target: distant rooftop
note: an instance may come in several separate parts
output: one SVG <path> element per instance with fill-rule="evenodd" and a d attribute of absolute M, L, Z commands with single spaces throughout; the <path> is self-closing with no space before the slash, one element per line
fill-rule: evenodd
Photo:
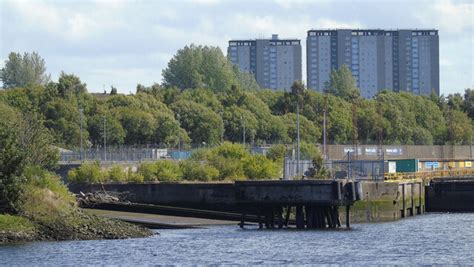
<path fill-rule="evenodd" d="M 246 39 L 233 39 L 229 41 L 229 43 L 234 42 L 253 42 L 261 40 L 268 40 L 272 42 L 279 41 L 295 41 L 299 42 L 302 40 L 294 38 L 290 38 L 280 39 L 278 34 L 272 34 L 271 38 L 264 38 Z"/>

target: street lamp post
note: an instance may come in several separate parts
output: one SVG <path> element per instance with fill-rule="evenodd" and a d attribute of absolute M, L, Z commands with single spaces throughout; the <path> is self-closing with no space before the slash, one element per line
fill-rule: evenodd
<path fill-rule="evenodd" d="M 180 152 L 181 150 L 181 136 L 179 132 L 178 134 L 178 146 Z M 177 115 L 177 119 L 180 129 L 181 127 L 180 119 L 180 115 L 178 112 Z"/>
<path fill-rule="evenodd" d="M 325 161 L 328 160 L 327 149 L 327 130 L 326 126 L 327 120 L 327 105 L 328 91 L 326 90 L 324 90 L 324 99 L 323 118 L 323 158 Z"/>
<path fill-rule="evenodd" d="M 103 122 L 103 134 L 104 156 L 104 161 L 107 161 L 106 146 L 106 118 L 104 115 Z"/>
<path fill-rule="evenodd" d="M 80 159 L 82 163 L 83 161 L 83 110 L 84 112 L 83 108 L 79 108 L 80 116 Z"/>
<path fill-rule="evenodd" d="M 243 129 L 243 136 L 242 134 L 243 138 L 243 144 L 245 147 L 246 139 L 246 135 L 245 131 L 246 133 L 245 125 L 245 121 L 242 115 L 241 118 Z"/>
<path fill-rule="evenodd" d="M 300 127 L 299 110 L 299 101 L 297 101 L 297 110 L 296 108 L 297 114 L 297 173 L 300 174 Z"/>

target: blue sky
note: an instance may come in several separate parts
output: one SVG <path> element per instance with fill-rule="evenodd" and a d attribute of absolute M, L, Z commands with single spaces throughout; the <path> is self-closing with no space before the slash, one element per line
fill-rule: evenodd
<path fill-rule="evenodd" d="M 288 1 L 284 0 L 262 1 L 189 0 L 185 1 L 119 1 L 115 0 L 105 1 L 16 1 L 0 0 L 0 67 L 10 52 L 38 51 L 46 61 L 48 70 L 55 81 L 61 71 L 78 75 L 88 86 L 89 91 L 100 92 L 104 86 L 108 90 L 112 84 L 122 93 L 135 92 L 136 83 L 150 85 L 154 82 L 161 82 L 161 73 L 177 50 L 190 43 L 218 46 L 225 52 L 228 40 L 235 38 L 250 38 L 269 37 L 276 32 L 282 38 L 298 38 L 303 40 L 303 73 L 305 73 L 305 37 L 308 29 L 345 28 L 378 28 L 387 29 L 410 28 L 439 28 L 440 42 L 440 78 L 442 94 L 461 92 L 466 88 L 474 86 L 474 1 L 373 1 Z"/>

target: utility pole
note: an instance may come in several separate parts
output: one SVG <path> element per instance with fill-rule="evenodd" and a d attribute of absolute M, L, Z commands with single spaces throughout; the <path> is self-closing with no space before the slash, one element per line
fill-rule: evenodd
<path fill-rule="evenodd" d="M 298 176 L 300 173 L 300 127 L 299 110 L 299 101 L 297 101 L 297 110 L 296 108 L 297 114 L 297 170 Z"/>
<path fill-rule="evenodd" d="M 323 159 L 326 161 L 328 159 L 327 150 L 327 130 L 326 126 L 327 120 L 327 96 L 327 90 L 325 90 L 324 93 L 324 99 L 323 118 Z"/>
<path fill-rule="evenodd" d="M 241 118 L 243 129 L 243 136 L 242 134 L 243 138 L 243 144 L 245 147 L 246 141 L 246 135 L 245 131 L 246 131 L 245 125 L 245 121 L 242 115 L 241 114 Z"/>
<path fill-rule="evenodd" d="M 179 151 L 181 151 L 181 136 L 179 132 L 178 134 L 178 142 L 179 140 L 178 145 Z M 181 128 L 180 118 L 180 114 L 178 113 L 176 114 L 179 126 Z"/>
<path fill-rule="evenodd" d="M 104 142 L 103 140 L 104 144 L 104 161 L 107 161 L 106 146 L 106 118 L 104 115 L 103 124 L 103 134 Z"/>
<path fill-rule="evenodd" d="M 79 108 L 80 116 L 80 159 L 82 163 L 83 161 L 83 108 Z"/>

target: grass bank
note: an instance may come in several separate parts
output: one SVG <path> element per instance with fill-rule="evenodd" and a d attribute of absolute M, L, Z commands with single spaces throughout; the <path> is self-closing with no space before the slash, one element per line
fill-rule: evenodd
<path fill-rule="evenodd" d="M 60 181 L 58 177 L 48 172 L 38 169 L 31 169 L 28 174 L 30 182 L 23 188 L 18 211 L 15 215 L 9 214 L 0 214 L 0 244 L 15 242 L 21 242 L 51 240 L 77 240 L 100 239 L 120 239 L 136 237 L 145 237 L 149 236 L 153 233 L 145 228 L 131 224 L 112 219 L 105 218 L 85 213 L 77 206 L 75 198 Z"/>

